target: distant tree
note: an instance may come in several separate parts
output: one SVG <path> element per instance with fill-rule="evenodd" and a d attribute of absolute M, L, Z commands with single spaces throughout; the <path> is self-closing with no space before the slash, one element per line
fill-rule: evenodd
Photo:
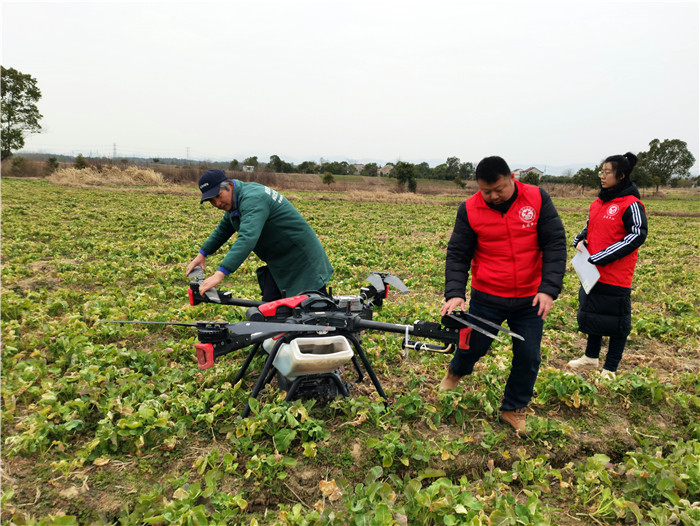
<path fill-rule="evenodd" d="M 56 157 L 52 156 L 47 159 L 46 164 L 47 162 L 47 170 L 49 173 L 53 173 L 55 171 L 59 168 L 59 164 Z"/>
<path fill-rule="evenodd" d="M 465 181 L 475 179 L 475 169 L 474 165 L 470 162 L 460 163 L 459 170 L 459 178 Z"/>
<path fill-rule="evenodd" d="M 12 158 L 12 164 L 11 173 L 16 176 L 20 176 L 23 175 L 27 165 L 25 157 L 20 156 L 16 156 Z"/>
<path fill-rule="evenodd" d="M 229 163 L 228 168 L 230 170 L 235 171 L 240 170 L 239 161 L 236 159 L 234 159 Z"/>
<path fill-rule="evenodd" d="M 655 138 L 649 144 L 649 152 L 640 152 L 638 156 L 638 163 L 633 173 L 633 177 L 642 179 L 655 185 L 657 193 L 660 185 L 668 185 L 670 180 L 675 177 L 690 178 L 690 169 L 695 162 L 695 158 L 687 148 L 687 144 L 683 141 L 677 139 L 671 140 L 666 139 L 662 142 Z"/>
<path fill-rule="evenodd" d="M 282 170 L 282 161 L 279 156 L 275 155 L 271 155 L 269 159 L 268 167 L 274 172 L 281 172 Z"/>
<path fill-rule="evenodd" d="M 422 162 L 414 166 L 417 179 L 418 178 L 427 179 L 432 177 L 432 170 L 427 162 Z"/>
<path fill-rule="evenodd" d="M 466 187 L 466 184 L 458 175 L 453 181 L 455 185 L 462 189 Z"/>
<path fill-rule="evenodd" d="M 572 178 L 574 184 L 581 186 L 582 190 L 586 188 L 599 188 L 600 184 L 600 175 L 599 177 L 600 167 L 594 168 L 580 168 Z"/>
<path fill-rule="evenodd" d="M 86 160 L 82 154 L 78 154 L 75 159 L 74 163 L 74 167 L 77 169 L 84 169 L 88 167 L 88 164 Z"/>
<path fill-rule="evenodd" d="M 152 159 L 154 163 L 159 163 L 160 161 L 160 159 L 158 158 L 154 158 Z"/>
<path fill-rule="evenodd" d="M 360 175 L 368 177 L 377 177 L 378 173 L 378 165 L 375 163 L 367 163 L 363 168 Z"/>
<path fill-rule="evenodd" d="M 247 157 L 243 162 L 243 165 L 257 167 L 259 164 L 257 156 Z"/>
<path fill-rule="evenodd" d="M 28 74 L 23 74 L 13 68 L 7 68 L 0 66 L 0 85 L 2 110 L 0 114 L 0 156 L 3 160 L 11 156 L 13 151 L 21 150 L 25 144 L 25 134 L 40 133 L 42 129 L 39 122 L 42 117 L 38 110 L 37 103 L 42 96 L 36 80 Z"/>
<path fill-rule="evenodd" d="M 268 164 L 268 168 L 272 171 L 278 173 L 292 173 L 295 171 L 293 165 L 283 160 L 277 155 L 272 155 Z"/>
<path fill-rule="evenodd" d="M 450 180 L 454 181 L 458 176 L 463 181 L 472 180 L 475 176 L 475 172 L 474 165 L 470 162 L 462 163 L 458 157 L 448 157 L 446 162 L 437 166 L 431 170 L 430 178 L 441 180 Z"/>
<path fill-rule="evenodd" d="M 408 190 L 413 193 L 416 193 L 417 189 L 417 181 L 414 174 L 414 176 L 408 179 Z"/>
<path fill-rule="evenodd" d="M 320 172 L 320 168 L 315 162 L 311 161 L 304 161 L 298 165 L 297 169 L 298 173 L 307 174 L 315 174 Z"/>
<path fill-rule="evenodd" d="M 323 175 L 322 180 L 322 182 L 327 185 L 329 186 L 335 182 L 334 176 L 331 172 L 327 172 Z"/>
<path fill-rule="evenodd" d="M 414 192 L 416 191 L 416 187 L 415 168 L 413 164 L 401 161 L 396 164 L 390 174 L 397 179 L 398 186 L 402 189 L 404 185 L 408 186 L 409 191 Z"/>
<path fill-rule="evenodd" d="M 449 176 L 447 173 L 447 165 L 444 163 L 438 165 L 434 167 L 432 171 L 432 175 L 434 179 L 443 180 L 448 180 Z"/>
<path fill-rule="evenodd" d="M 540 182 L 540 175 L 536 172 L 530 171 L 532 172 L 528 172 L 520 177 L 520 182 L 533 185 L 538 186 Z"/>
<path fill-rule="evenodd" d="M 447 179 L 453 180 L 460 175 L 460 159 L 456 157 L 448 157 L 446 163 L 445 162 L 446 167 L 445 174 Z"/>
<path fill-rule="evenodd" d="M 349 175 L 349 162 L 345 161 L 340 162 L 335 161 L 331 162 L 324 162 L 319 169 L 323 172 L 329 172 L 335 175 Z"/>
<path fill-rule="evenodd" d="M 540 176 L 540 185 L 547 183 L 548 184 L 574 184 L 573 175 L 560 175 L 544 174 Z M 570 169 L 568 174 L 574 174 Z"/>

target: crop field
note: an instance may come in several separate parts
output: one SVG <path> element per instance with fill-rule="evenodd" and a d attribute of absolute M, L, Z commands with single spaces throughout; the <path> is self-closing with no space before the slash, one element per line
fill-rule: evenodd
<path fill-rule="evenodd" d="M 188 304 L 185 267 L 220 219 L 220 211 L 199 204 L 197 188 L 70 188 L 43 181 L 2 179 L 2 414 L 2 524 L 51 525 L 91 524 L 392 525 L 497 525 L 700 524 L 700 199 L 697 194 L 645 201 L 651 234 L 641 250 L 632 294 L 633 329 L 616 379 L 600 382 L 598 371 L 571 372 L 565 363 L 583 354 L 585 339 L 576 326 L 578 279 L 569 264 L 563 292 L 546 321 L 540 371 L 528 421 L 528 436 L 520 438 L 498 420 L 498 408 L 512 357 L 510 341 L 497 342 L 455 392 L 436 391 L 451 356 L 413 351 L 403 356 L 400 335 L 366 331 L 363 346 L 389 399 L 387 410 L 368 379 L 352 386 L 351 397 L 323 404 L 306 401 L 284 402 L 274 380 L 262 392 L 249 419 L 240 418 L 264 359 L 258 355 L 242 382 L 231 384 L 246 354 L 245 349 L 219 358 L 213 368 L 199 371 L 194 350 L 197 334 L 191 327 L 100 324 L 96 320 L 192 321 L 218 319 L 244 321 L 245 308 Z M 445 251 L 460 198 L 435 196 L 392 202 L 350 201 L 337 194 L 284 191 L 319 235 L 336 271 L 330 282 L 335 294 L 356 294 L 371 271 L 387 271 L 401 278 L 411 291 L 403 295 L 393 290 L 374 320 L 395 323 L 438 320 L 442 299 Z M 254 256 L 220 285 L 238 298 L 260 299 L 254 269 L 261 264 Z M 584 226 L 590 199 L 554 199 L 570 239 Z M 225 252 L 210 257 L 208 270 L 214 270 Z"/>

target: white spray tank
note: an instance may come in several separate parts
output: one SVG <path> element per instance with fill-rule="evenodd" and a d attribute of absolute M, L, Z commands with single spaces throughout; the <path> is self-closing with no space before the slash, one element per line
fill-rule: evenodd
<path fill-rule="evenodd" d="M 293 381 L 297 376 L 331 373 L 352 359 L 354 352 L 348 340 L 343 336 L 306 337 L 295 338 L 289 343 L 282 343 L 273 362 L 273 366 L 285 377 Z M 272 337 L 263 342 L 263 349 L 270 354 L 276 342 Z"/>

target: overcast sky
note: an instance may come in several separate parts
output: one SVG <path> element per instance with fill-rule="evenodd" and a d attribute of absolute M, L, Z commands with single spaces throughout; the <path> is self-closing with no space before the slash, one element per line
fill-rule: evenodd
<path fill-rule="evenodd" d="M 27 138 L 25 151 L 113 156 L 174 157 L 204 160 L 240 160 L 253 155 L 266 162 L 273 153 L 293 163 L 319 159 L 386 162 L 404 161 L 437 164 L 452 156 L 476 163 L 486 155 L 502 155 L 514 169 L 533 165 L 555 174 L 559 166 L 597 163 L 607 155 L 647 150 L 651 139 L 682 139 L 700 160 L 700 13 L 698 1 L 504 1 L 260 0 L 217 2 L 2 1 L 2 64 L 35 77 L 43 94 L 39 104 L 44 132 Z"/>

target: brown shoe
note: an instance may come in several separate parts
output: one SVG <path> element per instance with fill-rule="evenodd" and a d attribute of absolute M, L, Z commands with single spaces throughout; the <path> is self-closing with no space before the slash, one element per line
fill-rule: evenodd
<path fill-rule="evenodd" d="M 511 411 L 501 411 L 500 416 L 500 421 L 507 423 L 512 426 L 518 435 L 522 434 L 525 435 L 526 433 L 526 408 L 521 408 Z"/>
<path fill-rule="evenodd" d="M 461 377 L 457 375 L 455 375 L 448 369 L 447 373 L 441 382 L 439 386 L 439 391 L 451 390 L 455 389 Z"/>

